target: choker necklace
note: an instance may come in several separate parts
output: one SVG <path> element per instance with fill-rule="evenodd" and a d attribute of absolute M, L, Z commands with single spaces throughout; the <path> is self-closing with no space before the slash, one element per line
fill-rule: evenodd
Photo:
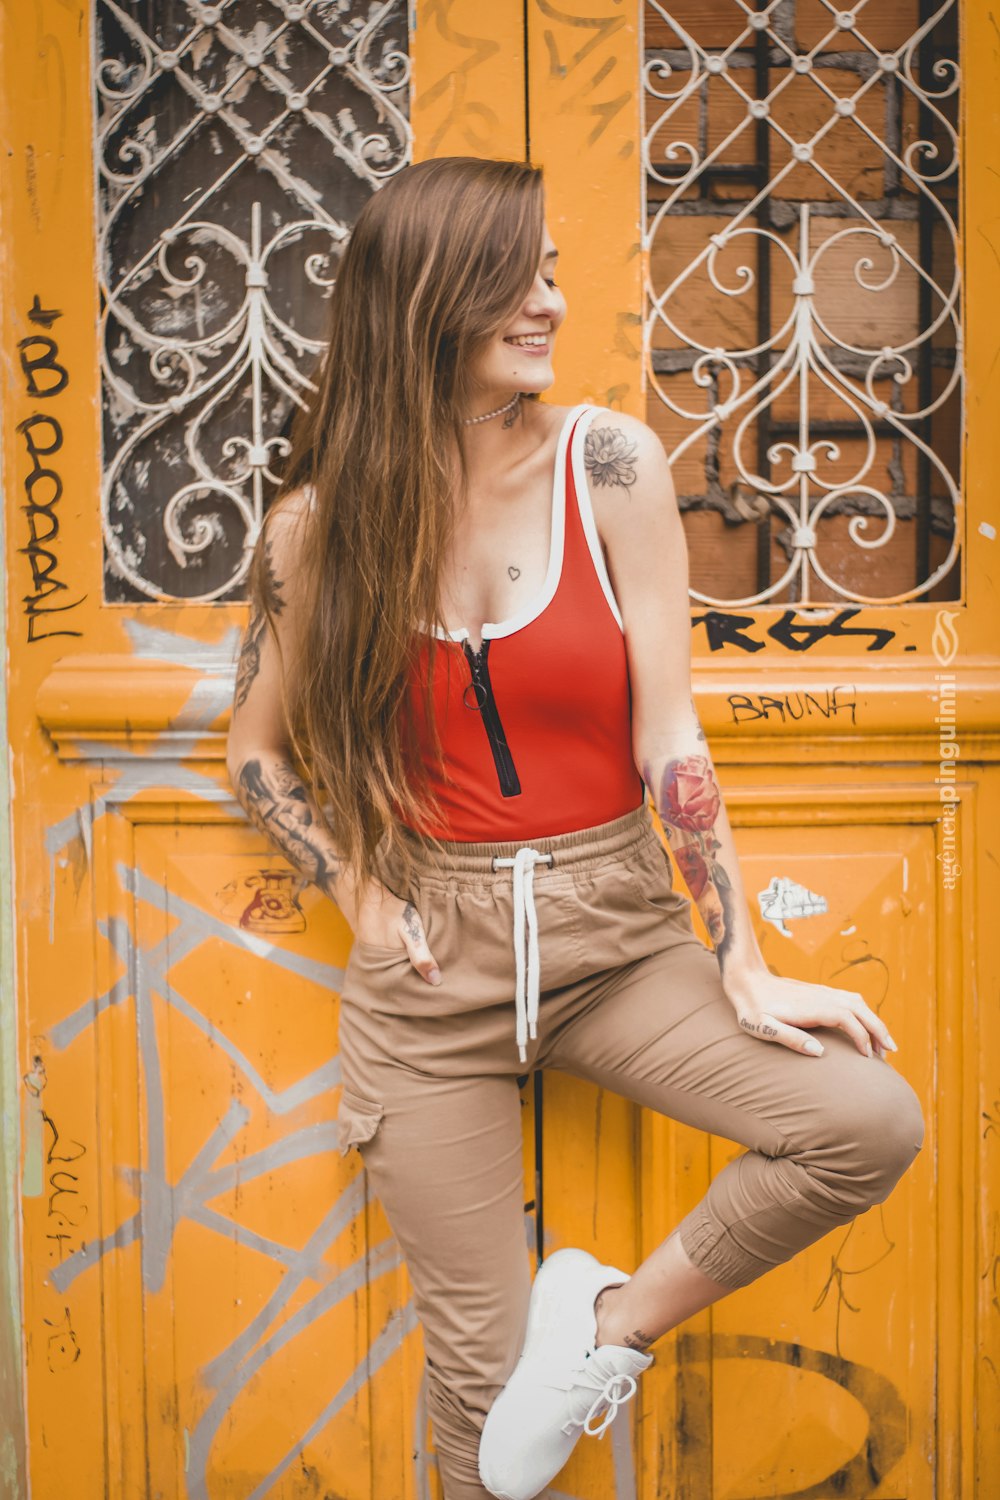
<path fill-rule="evenodd" d="M 520 398 L 520 393 L 516 392 L 512 399 L 504 405 L 490 412 L 479 416 L 463 419 L 463 423 L 467 425 L 480 423 L 507 412 L 511 411 L 518 402 Z"/>

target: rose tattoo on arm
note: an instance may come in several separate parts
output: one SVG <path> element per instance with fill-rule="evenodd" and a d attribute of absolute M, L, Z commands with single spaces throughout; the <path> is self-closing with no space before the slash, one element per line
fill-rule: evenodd
<path fill-rule="evenodd" d="M 661 772 L 656 803 L 680 871 L 704 920 L 721 968 L 724 964 L 733 929 L 732 883 L 719 857 L 722 845 L 714 833 L 721 806 L 721 796 L 710 761 L 703 754 L 690 754 L 667 762 Z M 648 766 L 644 778 L 650 785 L 652 772 Z"/>

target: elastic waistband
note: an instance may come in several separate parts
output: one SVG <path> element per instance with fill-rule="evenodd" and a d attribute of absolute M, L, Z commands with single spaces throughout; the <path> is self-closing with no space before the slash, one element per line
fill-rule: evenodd
<path fill-rule="evenodd" d="M 494 861 L 500 859 L 511 860 L 521 848 L 530 847 L 553 858 L 544 867 L 553 871 L 582 869 L 597 864 L 637 846 L 651 834 L 656 837 L 646 799 L 635 808 L 612 821 L 565 833 L 513 840 L 477 842 L 443 841 L 443 853 L 439 852 L 410 830 L 402 829 L 402 836 L 413 853 L 418 869 L 425 873 L 452 874 L 486 877 L 495 875 Z M 501 867 L 500 874 L 510 878 L 510 867 Z"/>

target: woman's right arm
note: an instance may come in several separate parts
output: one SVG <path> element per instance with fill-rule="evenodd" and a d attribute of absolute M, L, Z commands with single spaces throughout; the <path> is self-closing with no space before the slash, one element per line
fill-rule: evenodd
<path fill-rule="evenodd" d="M 279 511 L 269 519 L 262 545 L 267 594 L 280 639 L 275 643 L 265 610 L 255 601 L 244 636 L 238 664 L 227 750 L 227 769 L 235 795 L 253 822 L 300 872 L 313 882 L 340 907 L 356 936 L 377 944 L 406 946 L 414 966 L 433 984 L 439 977 L 417 910 L 374 880 L 359 892 L 353 868 L 344 861 L 322 821 L 316 802 L 293 765 L 281 697 L 282 660 L 294 665 L 306 626 L 294 588 L 297 550 L 303 533 L 307 502 L 301 492 L 282 501 Z"/>

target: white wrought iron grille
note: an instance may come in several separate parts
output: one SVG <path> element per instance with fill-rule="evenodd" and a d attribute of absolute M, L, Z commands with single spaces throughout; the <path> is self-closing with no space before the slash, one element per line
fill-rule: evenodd
<path fill-rule="evenodd" d="M 106 597 L 111 601 L 178 599 L 191 602 L 238 598 L 294 410 L 311 388 L 337 259 L 364 200 L 411 158 L 407 0 L 355 5 L 345 0 L 100 0 L 96 8 L 96 125 L 102 313 L 103 502 Z"/>
<path fill-rule="evenodd" d="M 643 341 L 652 422 L 661 432 L 671 460 L 689 540 L 693 598 L 713 606 L 954 598 L 959 588 L 961 383 L 957 204 L 959 171 L 956 0 L 859 0 L 844 7 L 826 0 L 644 0 L 643 133 L 647 281 Z"/>

